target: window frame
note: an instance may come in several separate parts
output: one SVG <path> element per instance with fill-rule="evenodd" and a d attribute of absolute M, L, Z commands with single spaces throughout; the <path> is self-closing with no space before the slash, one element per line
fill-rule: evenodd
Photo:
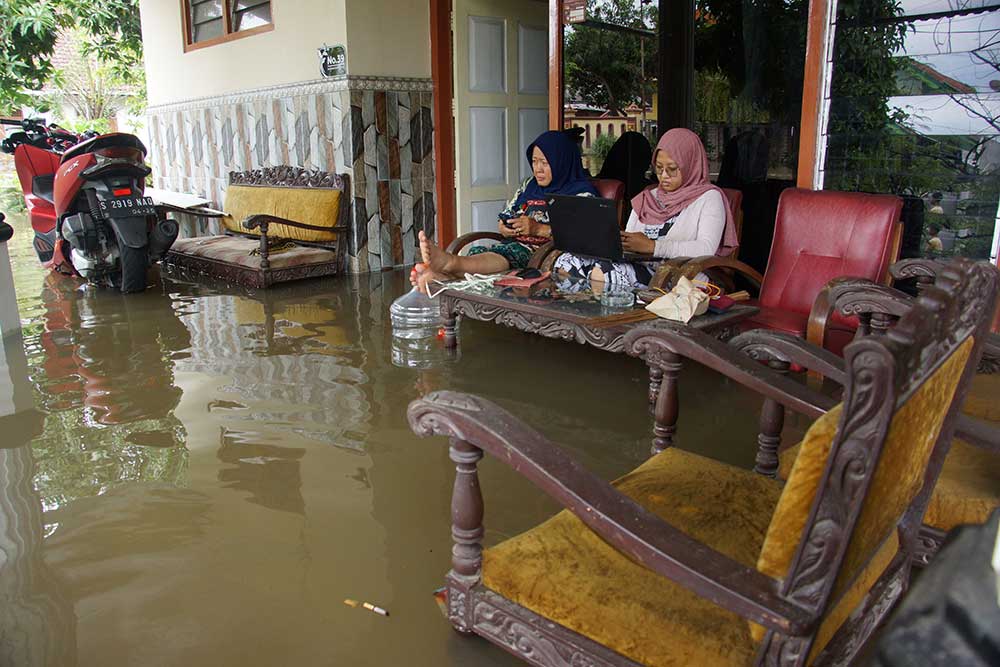
<path fill-rule="evenodd" d="M 223 24 L 224 34 L 198 42 L 192 42 L 193 31 L 191 23 L 191 13 L 190 0 L 180 0 L 180 5 L 182 16 L 183 48 L 184 53 L 204 48 L 267 32 L 274 30 L 274 0 L 269 0 L 271 11 L 271 21 L 264 25 L 237 32 L 232 32 L 230 5 L 237 0 L 222 0 L 223 6 Z"/>

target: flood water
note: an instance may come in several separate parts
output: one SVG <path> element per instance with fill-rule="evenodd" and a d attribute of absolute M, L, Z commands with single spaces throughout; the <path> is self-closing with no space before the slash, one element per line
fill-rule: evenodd
<path fill-rule="evenodd" d="M 81 288 L 75 280 L 47 275 L 35 258 L 23 220 L 10 218 L 18 232 L 10 244 L 24 335 L 5 342 L 16 396 L 28 396 L 36 411 L 0 419 L 0 664 L 4 667 L 154 665 L 505 665 L 521 663 L 482 640 L 453 633 L 431 597 L 450 565 L 449 505 L 453 472 L 445 440 L 415 438 L 404 419 L 407 403 L 434 390 L 446 388 L 490 397 L 563 445 L 594 471 L 610 479 L 633 468 L 645 458 L 651 440 L 646 367 L 635 359 L 476 322 L 462 322 L 460 358 L 420 372 L 393 366 L 388 307 L 406 287 L 404 272 L 320 280 L 254 293 L 192 277 L 162 277 L 144 294 L 127 296 Z M 707 371 L 687 367 L 682 378 L 681 445 L 746 467 L 752 466 L 759 401 Z M 480 466 L 489 544 L 514 535 L 556 512 L 555 503 L 488 456 Z M 344 604 L 345 598 L 374 602 L 390 611 L 388 619 Z"/>

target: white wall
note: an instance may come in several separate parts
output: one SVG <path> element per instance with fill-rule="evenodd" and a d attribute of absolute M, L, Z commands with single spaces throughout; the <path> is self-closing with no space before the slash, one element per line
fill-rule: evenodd
<path fill-rule="evenodd" d="M 366 76 L 390 76 L 430 78 L 431 72 L 429 0 L 347 0 L 348 54 L 348 69 L 350 74 Z"/>
<path fill-rule="evenodd" d="M 181 4 L 180 0 L 139 0 L 146 65 L 148 102 L 152 106 L 319 78 L 318 48 L 324 44 L 346 43 L 345 0 L 271 0 L 274 30 L 184 53 Z"/>
<path fill-rule="evenodd" d="M 6 242 L 0 242 L 0 340 L 4 336 L 21 330 L 20 319 L 13 280 L 11 263 Z M 0 385 L 3 385 L 3 378 L 0 378 Z"/>
<path fill-rule="evenodd" d="M 154 106 L 205 97 L 214 97 L 236 92 L 312 80 L 320 78 L 317 49 L 324 44 L 345 44 L 348 52 L 348 70 L 351 75 L 372 76 L 430 77 L 429 3 L 425 0 L 271 0 L 274 30 L 184 53 L 181 0 L 140 0 L 149 105 Z"/>

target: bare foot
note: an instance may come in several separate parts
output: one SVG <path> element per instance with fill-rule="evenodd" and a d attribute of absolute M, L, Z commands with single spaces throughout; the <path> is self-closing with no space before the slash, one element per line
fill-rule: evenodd
<path fill-rule="evenodd" d="M 454 279 L 451 275 L 436 272 L 429 269 L 423 264 L 418 264 L 411 270 L 410 277 L 411 285 L 418 288 L 421 293 L 427 295 L 430 288 L 436 291 L 434 281 L 446 281 Z"/>
<path fill-rule="evenodd" d="M 452 255 L 444 251 L 427 238 L 424 232 L 420 230 L 419 235 L 419 242 L 422 258 L 429 271 L 439 274 L 449 274 L 454 273 L 454 266 L 456 258 Z"/>

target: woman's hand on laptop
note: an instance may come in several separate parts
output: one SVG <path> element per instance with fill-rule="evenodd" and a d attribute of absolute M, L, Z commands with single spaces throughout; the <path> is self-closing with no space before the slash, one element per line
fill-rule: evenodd
<path fill-rule="evenodd" d="M 644 234 L 640 232 L 622 232 L 621 237 L 622 247 L 624 251 L 640 254 L 652 255 L 655 250 L 655 241 Z"/>

